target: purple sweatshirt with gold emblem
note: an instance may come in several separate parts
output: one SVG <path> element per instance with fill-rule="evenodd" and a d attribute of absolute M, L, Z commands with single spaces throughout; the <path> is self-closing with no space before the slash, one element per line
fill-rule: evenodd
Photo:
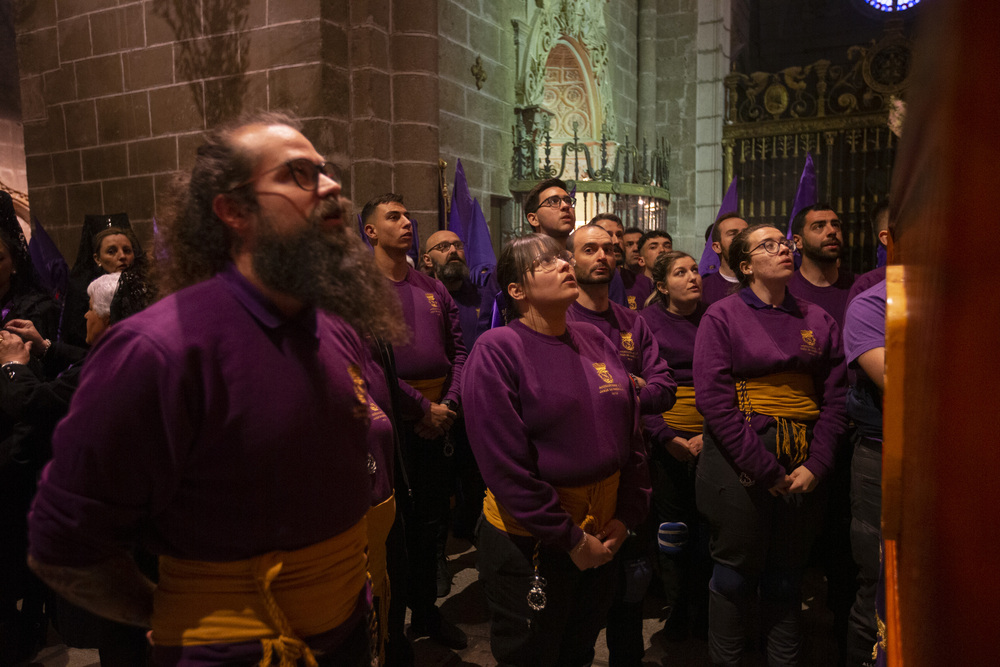
<path fill-rule="evenodd" d="M 769 489 L 786 472 L 773 454 L 767 451 L 758 436 L 774 422 L 773 418 L 757 414 L 748 422 L 738 408 L 736 382 L 782 372 L 802 372 L 812 377 L 820 415 L 814 425 L 805 466 L 820 480 L 832 469 L 837 440 L 846 427 L 845 400 L 845 365 L 839 326 L 824 309 L 787 293 L 781 306 L 773 307 L 764 303 L 747 287 L 737 293 L 712 305 L 701 319 L 696 338 L 693 371 L 697 406 L 714 438 L 740 472 L 744 472 L 757 483 Z"/>
<path fill-rule="evenodd" d="M 582 531 L 560 505 L 555 487 L 577 487 L 595 483 L 620 471 L 616 515 L 630 529 L 642 521 L 648 510 L 650 491 L 648 473 L 632 385 L 615 349 L 602 333 L 587 323 L 569 322 L 563 336 L 543 335 L 514 320 L 510 325 L 490 330 L 480 337 L 469 358 L 463 381 L 464 407 L 469 439 L 484 480 L 501 505 L 529 532 L 543 543 L 568 551 L 582 539 Z"/>
<path fill-rule="evenodd" d="M 603 312 L 592 311 L 574 301 L 567 313 L 567 321 L 587 322 L 597 327 L 616 348 L 620 359 L 626 370 L 632 375 L 643 379 L 647 383 L 639 392 L 641 414 L 658 414 L 670 409 L 674 402 L 676 385 L 669 366 L 661 357 L 656 339 L 648 326 L 638 313 L 611 302 L 609 309 Z"/>
<path fill-rule="evenodd" d="M 44 470 L 29 518 L 30 554 L 41 563 L 85 568 L 120 554 L 134 542 L 154 553 L 201 561 L 238 561 L 274 551 L 302 549 L 340 534 L 363 519 L 372 501 L 366 442 L 370 419 L 370 402 L 362 377 L 368 353 L 355 331 L 337 316 L 309 308 L 292 318 L 283 317 L 232 265 L 215 277 L 175 293 L 109 329 L 90 354 L 68 414 L 53 434 L 53 459 Z M 215 645 L 177 648 L 168 664 L 210 664 L 203 656 Z M 352 621 L 326 634 L 319 648 L 331 649 L 366 612 L 364 588 Z M 236 657 L 259 658 L 262 644 L 256 641 L 224 646 Z"/>
<path fill-rule="evenodd" d="M 698 326 L 706 309 L 705 304 L 699 303 L 694 312 L 687 317 L 668 312 L 660 300 L 656 300 L 640 312 L 641 317 L 647 324 L 658 343 L 661 358 L 669 365 L 678 386 L 694 387 L 693 364 L 695 340 Z M 652 437 L 654 442 L 666 443 L 678 435 L 665 422 L 659 414 L 643 418 L 644 425 Z"/>
<path fill-rule="evenodd" d="M 407 343 L 394 346 L 398 377 L 404 381 L 401 386 L 406 395 L 402 397 L 400 410 L 404 419 L 419 419 L 429 408 L 428 402 L 411 388 L 402 387 L 406 380 L 427 380 L 446 377 L 442 399 L 450 399 L 458 405 L 462 371 L 467 354 L 462 334 L 459 311 L 454 301 L 442 283 L 419 272 L 411 267 L 403 281 L 391 281 L 400 300 L 403 316 L 411 332 L 411 340 Z"/>

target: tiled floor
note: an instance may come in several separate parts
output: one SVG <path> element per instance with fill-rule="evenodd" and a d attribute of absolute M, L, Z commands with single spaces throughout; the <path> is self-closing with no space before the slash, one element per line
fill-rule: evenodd
<path fill-rule="evenodd" d="M 469 635 L 469 647 L 462 651 L 451 651 L 425 639 L 414 641 L 417 667 L 456 667 L 474 665 L 493 667 L 496 663 L 490 652 L 488 636 L 488 614 L 478 582 L 475 566 L 475 550 L 466 541 L 454 540 L 450 543 L 449 567 L 455 576 L 451 595 L 441 601 L 442 612 L 451 620 L 455 622 Z M 667 641 L 661 632 L 660 608 L 654 597 L 647 600 L 644 628 L 647 648 L 644 660 L 645 665 L 668 665 L 672 667 L 701 667 L 708 664 L 706 643 L 694 638 L 681 642 Z M 807 638 L 806 651 L 802 664 L 811 667 L 833 667 L 836 652 L 831 637 L 831 619 L 823 604 L 824 582 L 818 573 L 811 571 L 807 579 L 803 621 Z M 52 632 L 53 641 L 27 666 L 34 667 L 100 667 L 96 650 L 69 649 L 59 644 L 57 636 Z M 609 663 L 603 633 L 597 644 L 596 666 L 603 667 Z M 749 667 L 763 666 L 765 662 L 759 654 L 751 653 L 746 662 Z"/>

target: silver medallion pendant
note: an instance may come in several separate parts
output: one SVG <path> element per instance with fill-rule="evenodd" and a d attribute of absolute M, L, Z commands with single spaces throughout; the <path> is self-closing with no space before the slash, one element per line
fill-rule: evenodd
<path fill-rule="evenodd" d="M 536 573 L 530 590 L 527 595 L 528 606 L 535 611 L 540 611 L 545 608 L 547 599 L 544 590 L 545 580 Z"/>

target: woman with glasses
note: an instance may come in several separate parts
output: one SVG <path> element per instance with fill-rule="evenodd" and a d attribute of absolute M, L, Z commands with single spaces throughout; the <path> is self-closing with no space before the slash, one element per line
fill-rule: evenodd
<path fill-rule="evenodd" d="M 801 649 L 800 614 L 802 575 L 811 546 L 822 523 L 825 490 L 822 480 L 831 472 L 838 435 L 845 429 L 845 366 L 838 326 L 833 318 L 815 304 L 794 298 L 786 289 L 793 272 L 792 245 L 776 228 L 757 224 L 742 231 L 731 244 L 730 259 L 742 289 L 710 306 L 701 320 L 695 342 L 693 373 L 697 406 L 705 421 L 703 447 L 696 473 L 697 505 L 711 526 L 710 548 L 715 565 L 710 585 L 709 652 L 714 665 L 740 665 L 751 607 L 759 594 L 761 631 L 766 635 L 769 665 L 799 665 Z"/>
<path fill-rule="evenodd" d="M 592 662 L 595 642 L 612 600 L 615 555 L 626 535 L 647 513 L 649 494 L 648 476 L 639 425 L 636 393 L 614 347 L 598 329 L 586 323 L 566 322 L 566 312 L 578 295 L 572 257 L 548 236 L 532 235 L 507 243 L 498 261 L 497 275 L 503 290 L 508 326 L 493 329 L 481 335 L 467 362 L 463 378 L 463 400 L 471 445 L 488 488 L 479 529 L 479 571 L 491 614 L 491 649 L 499 665 L 583 665 Z"/>

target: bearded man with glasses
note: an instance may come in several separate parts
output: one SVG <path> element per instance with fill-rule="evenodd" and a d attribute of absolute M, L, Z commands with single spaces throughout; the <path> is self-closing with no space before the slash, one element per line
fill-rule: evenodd
<path fill-rule="evenodd" d="M 371 640 L 366 518 L 371 502 L 368 439 L 376 409 L 365 379 L 372 362 L 359 331 L 398 341 L 403 335 L 397 303 L 362 242 L 346 228 L 351 209 L 335 174 L 291 117 L 262 113 L 211 132 L 197 151 L 190 176 L 181 184 L 169 216 L 160 218 L 165 252 L 158 270 L 161 301 L 111 328 L 93 350 L 68 413 L 53 435 L 53 458 L 45 472 L 29 518 L 29 564 L 57 593 L 97 614 L 150 630 L 154 664 L 205 666 L 303 661 L 319 666 L 370 664 Z M 160 557 L 158 585 L 144 578 L 126 551 L 135 543 Z"/>

